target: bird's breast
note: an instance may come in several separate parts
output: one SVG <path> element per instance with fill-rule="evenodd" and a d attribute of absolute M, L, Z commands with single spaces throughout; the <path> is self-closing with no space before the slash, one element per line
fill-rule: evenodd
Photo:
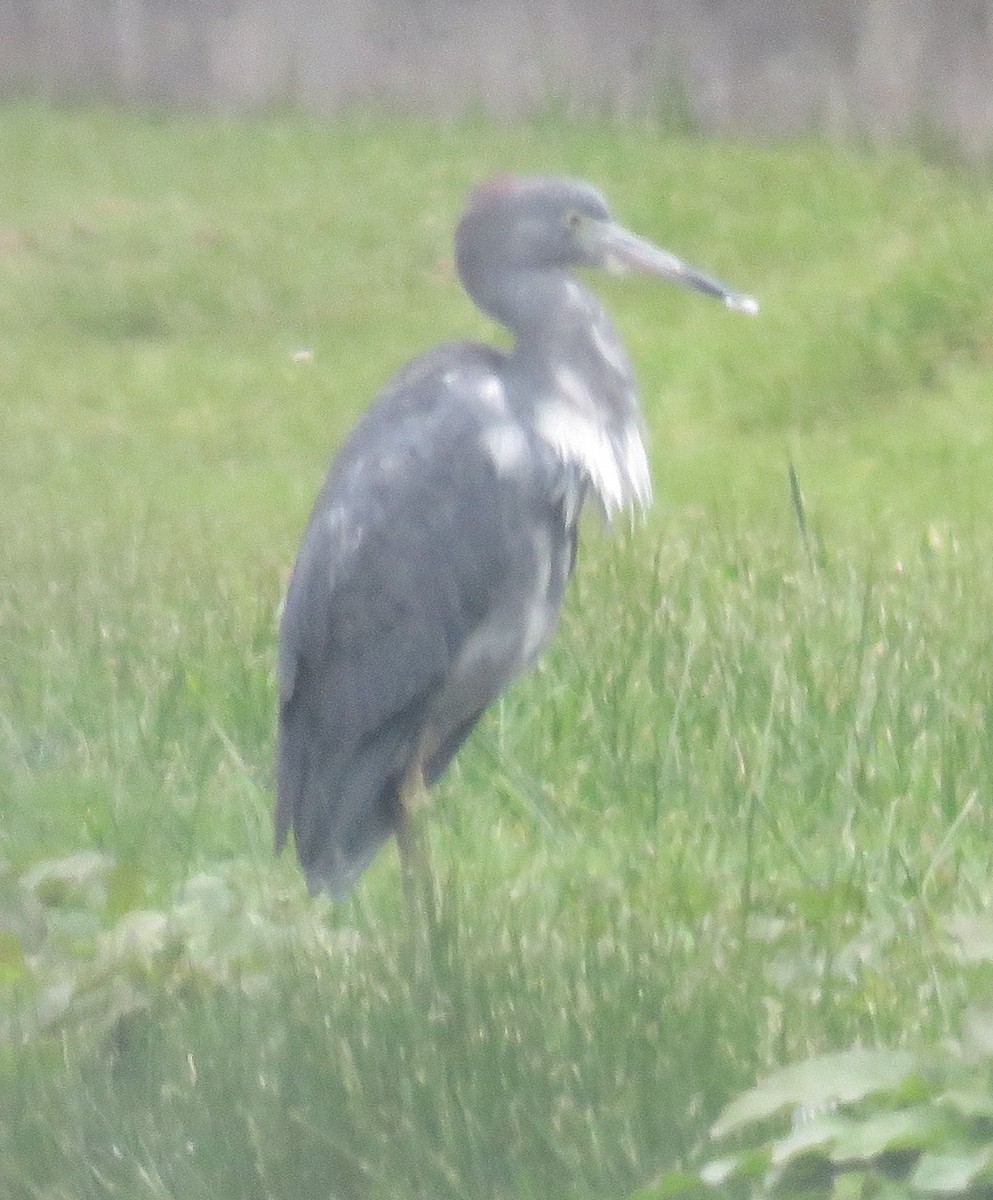
<path fill-rule="evenodd" d="M 536 406 L 535 427 L 538 434 L 564 464 L 574 469 L 587 480 L 597 496 L 608 519 L 624 508 L 647 508 L 651 502 L 652 489 L 646 452 L 640 428 L 636 420 L 606 420 L 572 403 L 567 392 L 555 392 L 544 398 Z"/>

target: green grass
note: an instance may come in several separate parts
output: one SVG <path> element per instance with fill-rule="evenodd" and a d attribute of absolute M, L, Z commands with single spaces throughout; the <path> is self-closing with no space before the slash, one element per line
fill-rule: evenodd
<path fill-rule="evenodd" d="M 0 799 L 0 1192 L 14 1200 L 128 1198 L 622 1197 L 669 1166 L 695 1161 L 718 1110 L 768 1066 L 852 1043 L 917 1045 L 955 1030 L 971 987 L 948 952 L 944 918 L 987 906 L 993 889 L 993 538 L 991 528 L 993 304 L 985 246 L 993 210 L 989 180 L 902 152 L 870 155 L 809 142 L 768 147 L 700 142 L 641 129 L 544 121 L 522 129 L 475 124 L 167 121 L 27 108 L 0 110 Z M 275 614 L 298 536 L 332 448 L 395 365 L 444 336 L 497 336 L 455 285 L 448 237 L 466 186 L 496 169 L 571 171 L 597 180 L 625 223 L 762 298 L 755 322 L 645 280 L 600 281 L 643 381 L 658 501 L 646 525 L 608 538 L 590 521 L 559 634 L 545 661 L 491 712 L 437 792 L 430 831 L 442 902 L 424 954 L 401 910 L 395 852 L 386 849 L 347 903 L 309 902 L 293 863 L 270 859 Z M 792 462 L 804 497 L 805 542 L 787 477 Z"/>

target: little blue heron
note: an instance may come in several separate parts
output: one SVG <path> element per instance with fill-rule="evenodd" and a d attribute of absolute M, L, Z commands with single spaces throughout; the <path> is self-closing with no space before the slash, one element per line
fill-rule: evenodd
<path fill-rule="evenodd" d="M 468 341 L 442 344 L 404 366 L 361 418 L 333 461 L 304 533 L 287 594 L 280 629 L 276 850 L 282 849 L 290 829 L 311 890 L 344 896 L 390 834 L 396 836 L 402 857 L 409 846 L 411 809 L 419 794 L 439 777 L 483 713 L 517 675 L 534 664 L 553 630 L 575 559 L 580 509 L 591 498 L 608 521 L 618 510 L 647 507 L 651 490 L 637 390 L 627 353 L 598 299 L 569 273 L 575 266 L 650 272 L 718 298 L 730 308 L 753 314 L 759 305 L 614 223 L 602 194 L 588 183 L 567 178 L 498 176 L 472 190 L 454 238 L 461 284 L 480 309 L 506 327 L 515 338 L 510 351 Z"/>

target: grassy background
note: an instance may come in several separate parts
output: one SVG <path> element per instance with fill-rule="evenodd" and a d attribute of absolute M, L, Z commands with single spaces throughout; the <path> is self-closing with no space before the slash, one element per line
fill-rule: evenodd
<path fill-rule="evenodd" d="M 701 142 L 645 129 L 570 125 L 552 117 L 522 129 L 476 124 L 165 121 L 22 107 L 0 112 L 0 800 L 0 1190 L 8 1197 L 618 1197 L 699 1151 L 718 1109 L 769 1064 L 855 1041 L 912 1044 L 953 1031 L 971 985 L 947 951 L 943 919 L 990 903 L 993 771 L 993 656 L 990 645 L 993 302 L 986 246 L 993 208 L 988 179 L 906 153 L 865 154 L 812 142 L 767 147 Z M 624 222 L 762 299 L 754 322 L 647 280 L 598 281 L 637 363 L 652 439 L 658 503 L 646 526 L 608 538 L 591 521 L 559 635 L 546 660 L 489 715 L 437 792 L 431 834 L 442 899 L 425 958 L 400 910 L 395 854 L 385 851 L 347 903 L 309 902 L 293 864 L 269 858 L 275 613 L 298 536 L 332 448 L 394 366 L 444 336 L 498 336 L 456 287 L 448 238 L 466 187 L 499 169 L 569 171 L 597 181 Z M 792 461 L 805 497 L 808 540 L 801 539 L 786 472 Z"/>

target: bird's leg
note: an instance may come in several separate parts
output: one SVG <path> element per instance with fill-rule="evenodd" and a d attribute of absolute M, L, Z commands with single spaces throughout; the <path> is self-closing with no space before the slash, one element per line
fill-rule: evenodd
<path fill-rule="evenodd" d="M 426 804 L 427 792 L 423 777 L 422 758 L 418 755 L 405 775 L 400 791 L 399 817 L 395 834 L 400 858 L 402 882 L 408 908 L 412 914 L 424 918 L 432 929 L 436 923 L 435 890 L 430 861 L 429 847 L 421 813 Z"/>

